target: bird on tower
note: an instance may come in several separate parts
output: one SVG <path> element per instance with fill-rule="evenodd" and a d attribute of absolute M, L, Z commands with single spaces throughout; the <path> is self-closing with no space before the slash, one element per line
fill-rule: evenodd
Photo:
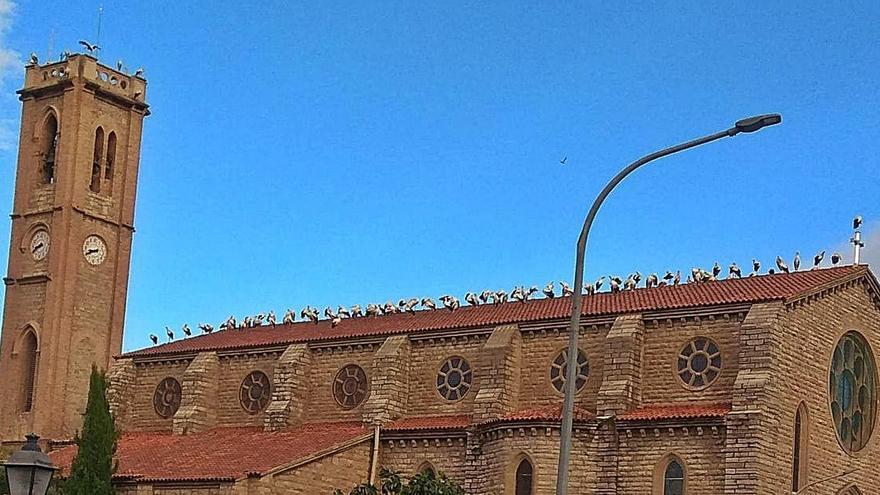
<path fill-rule="evenodd" d="M 855 230 L 859 230 L 863 222 L 863 219 L 861 215 L 857 216 L 853 219 L 853 229 Z"/>

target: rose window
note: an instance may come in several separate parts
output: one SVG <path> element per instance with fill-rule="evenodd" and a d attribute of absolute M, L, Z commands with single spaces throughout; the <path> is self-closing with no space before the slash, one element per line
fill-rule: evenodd
<path fill-rule="evenodd" d="M 565 382 L 567 374 L 567 360 L 568 349 L 563 349 L 556 357 L 551 364 L 550 371 L 550 379 L 551 383 L 556 390 L 561 393 L 565 391 Z M 589 372 L 589 364 L 585 353 L 579 348 L 577 358 L 577 364 L 575 386 L 577 394 L 585 386 Z"/>
<path fill-rule="evenodd" d="M 366 374 L 360 366 L 353 364 L 349 364 L 341 369 L 337 374 L 333 384 L 333 395 L 337 403 L 344 408 L 349 409 L 357 407 L 366 399 L 368 392 L 368 383 Z"/>
<path fill-rule="evenodd" d="M 437 389 L 441 396 L 451 401 L 459 400 L 467 394 L 472 385 L 472 371 L 468 362 L 463 358 L 457 356 L 448 358 L 441 366 L 438 372 L 436 383 Z"/>
<path fill-rule="evenodd" d="M 182 391 L 180 383 L 174 378 L 168 376 L 158 384 L 154 393 L 153 400 L 154 409 L 159 416 L 166 419 L 171 418 L 177 411 L 181 402 Z"/>
<path fill-rule="evenodd" d="M 251 414 L 256 414 L 263 410 L 269 404 L 271 397 L 271 384 L 270 380 L 266 374 L 260 371 L 254 371 L 247 375 L 241 384 L 239 393 L 240 403 L 243 409 Z"/>
<path fill-rule="evenodd" d="M 832 415 L 839 442 L 847 452 L 857 452 L 866 445 L 873 431 L 877 409 L 877 379 L 875 362 L 868 344 L 859 333 L 851 331 L 844 335 L 836 346 L 832 359 L 829 383 Z"/>
<path fill-rule="evenodd" d="M 702 337 L 693 339 L 682 348 L 677 360 L 677 374 L 684 384 L 695 389 L 703 389 L 713 383 L 720 373 L 722 364 L 721 353 L 718 347 L 712 340 Z"/>

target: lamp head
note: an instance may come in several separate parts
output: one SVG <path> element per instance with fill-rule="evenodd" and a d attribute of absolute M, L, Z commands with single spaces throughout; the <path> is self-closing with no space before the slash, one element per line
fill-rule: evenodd
<path fill-rule="evenodd" d="M 775 125 L 781 123 L 782 119 L 780 114 L 766 114 L 743 119 L 736 122 L 734 128 L 737 133 L 742 132 L 749 133 L 757 131 L 764 127 Z"/>

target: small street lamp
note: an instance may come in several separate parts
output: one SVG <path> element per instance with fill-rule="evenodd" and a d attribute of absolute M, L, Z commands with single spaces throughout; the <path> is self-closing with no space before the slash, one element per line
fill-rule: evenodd
<path fill-rule="evenodd" d="M 27 442 L 21 450 L 13 453 L 3 465 L 6 471 L 10 495 L 46 495 L 54 472 L 57 468 L 53 465 L 48 455 L 42 452 L 37 443 L 39 437 L 33 433 L 26 436 Z"/>
<path fill-rule="evenodd" d="M 569 338 L 567 356 L 578 356 L 578 336 L 583 298 L 583 276 L 587 241 L 591 227 L 601 205 L 614 188 L 629 174 L 643 165 L 666 156 L 727 137 L 732 137 L 742 133 L 751 133 L 766 127 L 781 123 L 782 119 L 779 114 L 766 114 L 739 120 L 731 128 L 649 154 L 634 162 L 622 170 L 608 183 L 595 200 L 586 218 L 577 243 L 573 292 L 571 296 L 572 308 L 569 330 Z M 576 374 L 577 366 L 570 365 L 565 368 L 566 374 L 560 442 L 560 449 L 558 465 L 556 495 L 568 495 L 569 464 L 572 441 L 573 416 Z"/>

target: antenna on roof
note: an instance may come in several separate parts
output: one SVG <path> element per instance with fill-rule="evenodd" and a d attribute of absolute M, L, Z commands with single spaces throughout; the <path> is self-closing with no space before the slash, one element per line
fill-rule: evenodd
<path fill-rule="evenodd" d="M 46 61 L 50 60 L 54 57 L 55 49 L 55 42 L 56 30 L 54 26 L 50 31 L 47 50 Z"/>
<path fill-rule="evenodd" d="M 99 6 L 98 16 L 97 33 L 96 37 L 95 44 L 100 46 L 101 40 L 102 19 L 104 10 L 103 4 L 102 2 Z"/>
<path fill-rule="evenodd" d="M 864 243 L 861 239 L 861 233 L 860 228 L 863 220 L 860 215 L 853 218 L 853 226 L 854 232 L 853 236 L 850 240 L 854 247 L 854 254 L 853 261 L 854 265 L 860 264 L 860 254 L 861 250 L 864 246 Z"/>

